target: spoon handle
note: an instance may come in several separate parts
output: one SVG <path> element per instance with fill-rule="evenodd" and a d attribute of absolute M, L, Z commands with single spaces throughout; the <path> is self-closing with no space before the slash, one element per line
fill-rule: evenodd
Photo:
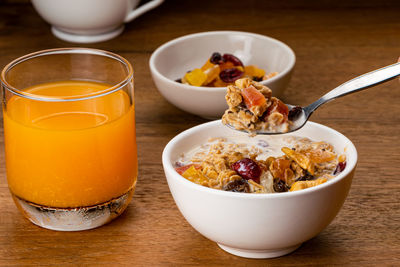
<path fill-rule="evenodd" d="M 313 111 L 317 109 L 321 105 L 339 97 L 359 91 L 376 85 L 378 84 L 394 78 L 400 75 L 400 63 L 397 63 L 372 71 L 357 77 L 337 87 L 329 92 L 313 103 L 306 107 L 304 109 L 307 117 L 309 117 Z"/>

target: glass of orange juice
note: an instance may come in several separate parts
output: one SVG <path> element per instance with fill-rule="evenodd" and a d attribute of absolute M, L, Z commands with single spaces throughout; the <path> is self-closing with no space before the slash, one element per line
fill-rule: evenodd
<path fill-rule="evenodd" d="M 40 51 L 21 57 L 8 64 L 1 73 L 3 100 L 3 114 L 7 179 L 10 191 L 17 206 L 27 218 L 35 224 L 48 229 L 67 231 L 83 230 L 98 227 L 112 220 L 123 212 L 133 196 L 137 178 L 137 154 L 135 128 L 133 72 L 131 64 L 119 55 L 100 50 L 81 48 L 63 48 Z"/>

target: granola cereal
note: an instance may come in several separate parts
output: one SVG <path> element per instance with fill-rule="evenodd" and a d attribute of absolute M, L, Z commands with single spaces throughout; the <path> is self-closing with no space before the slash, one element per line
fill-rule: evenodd
<path fill-rule="evenodd" d="M 247 78 L 246 78 L 236 80 L 234 85 L 229 85 L 227 88 L 227 93 L 225 97 L 229 108 L 225 112 L 222 118 L 222 122 L 225 124 L 229 124 L 238 130 L 243 130 L 247 131 L 253 135 L 256 131 L 279 132 L 288 133 L 291 121 L 289 119 L 289 108 L 281 101 L 278 98 L 272 97 L 272 91 L 266 86 Z"/>
<path fill-rule="evenodd" d="M 254 138 L 235 141 L 224 138 L 212 138 L 205 144 L 183 155 L 176 163 L 176 171 L 188 180 L 207 187 L 226 191 L 250 193 L 274 193 L 301 190 L 321 184 L 331 179 L 345 169 L 345 155 L 338 156 L 331 145 L 325 142 L 316 142 L 309 139 L 292 136 L 288 137 L 271 136 L 258 140 Z"/>

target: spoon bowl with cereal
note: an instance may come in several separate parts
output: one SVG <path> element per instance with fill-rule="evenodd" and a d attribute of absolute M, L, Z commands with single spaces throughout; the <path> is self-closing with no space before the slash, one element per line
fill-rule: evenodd
<path fill-rule="evenodd" d="M 236 80 L 235 84 L 227 87 L 226 101 L 229 107 L 225 112 L 222 118 L 222 122 L 227 126 L 236 130 L 248 132 L 252 135 L 261 134 L 265 135 L 280 134 L 296 131 L 305 125 L 311 115 L 317 108 L 326 103 L 337 98 L 369 88 L 397 77 L 400 75 L 400 63 L 396 63 L 391 65 L 372 71 L 357 77 L 337 87 L 321 97 L 316 101 L 305 107 L 284 104 L 281 100 L 271 96 L 271 90 L 267 87 L 248 79 L 242 79 Z"/>

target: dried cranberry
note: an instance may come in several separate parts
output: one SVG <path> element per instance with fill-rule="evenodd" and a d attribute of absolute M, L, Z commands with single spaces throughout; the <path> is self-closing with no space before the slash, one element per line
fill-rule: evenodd
<path fill-rule="evenodd" d="M 295 106 L 297 107 L 294 107 L 290 110 L 288 115 L 288 119 L 291 121 L 295 120 L 302 112 L 303 108 L 299 106 Z"/>
<path fill-rule="evenodd" d="M 275 178 L 277 179 L 274 179 L 273 187 L 275 192 L 287 192 L 289 189 L 285 182 L 279 179 L 280 178 Z"/>
<path fill-rule="evenodd" d="M 234 66 L 244 66 L 240 59 L 239 59 L 235 56 L 231 54 L 224 54 L 222 57 L 222 58 L 224 62 L 228 62 L 228 61 L 232 63 L 233 63 Z"/>
<path fill-rule="evenodd" d="M 236 68 L 227 68 L 229 69 L 225 69 L 220 72 L 219 76 L 222 81 L 227 83 L 231 83 L 235 81 L 243 76 L 244 72 Z"/>
<path fill-rule="evenodd" d="M 251 179 L 256 182 L 259 183 L 259 179 L 261 174 L 261 169 L 256 162 L 248 158 L 244 158 L 244 159 L 239 160 L 231 165 L 231 168 L 237 172 L 241 177 L 247 180 Z"/>
<path fill-rule="evenodd" d="M 346 166 L 346 162 L 339 162 L 333 174 L 335 175 L 342 172 L 345 168 Z"/>
<path fill-rule="evenodd" d="M 222 59 L 222 57 L 220 53 L 216 52 L 215 52 L 211 55 L 210 60 L 210 62 L 214 64 L 219 64 Z"/>
<path fill-rule="evenodd" d="M 224 192 L 225 191 L 238 192 L 243 192 L 247 193 L 250 192 L 250 187 L 248 183 L 245 179 L 239 179 L 230 182 L 223 187 Z"/>

